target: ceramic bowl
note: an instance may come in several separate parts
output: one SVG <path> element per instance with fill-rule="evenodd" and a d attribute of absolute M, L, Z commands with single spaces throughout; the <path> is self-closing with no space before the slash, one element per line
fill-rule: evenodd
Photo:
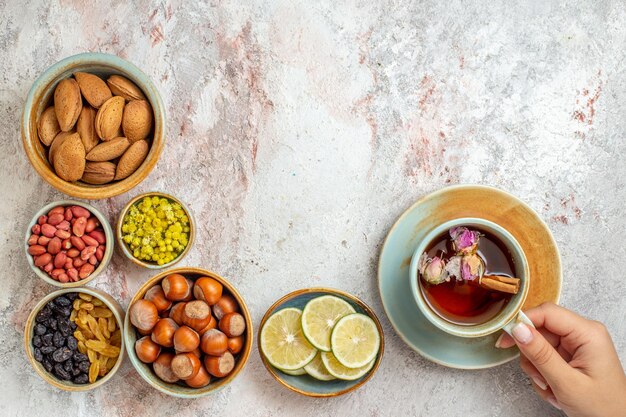
<path fill-rule="evenodd" d="M 272 314 L 285 308 L 297 308 L 302 310 L 311 299 L 324 295 L 331 295 L 339 297 L 349 303 L 359 313 L 364 314 L 372 318 L 376 324 L 380 337 L 380 349 L 372 369 L 365 375 L 357 380 L 349 381 L 340 380 L 320 381 L 308 375 L 289 375 L 274 367 L 267 360 L 260 349 L 260 339 L 257 343 L 262 361 L 267 370 L 274 379 L 290 390 L 309 397 L 334 397 L 355 391 L 371 379 L 378 369 L 384 353 L 384 336 L 382 326 L 373 310 L 357 297 L 342 291 L 330 288 L 309 288 L 295 291 L 284 296 L 275 302 L 266 312 L 259 326 L 261 330 Z M 260 330 L 258 337 L 260 338 Z"/>
<path fill-rule="evenodd" d="M 201 388 L 192 388 L 180 383 L 168 383 L 161 380 L 153 371 L 151 365 L 141 362 L 137 356 L 134 348 L 138 333 L 130 322 L 129 314 L 126 315 L 125 325 L 123 335 L 128 354 L 133 365 L 143 379 L 154 388 L 166 394 L 176 397 L 192 399 L 208 395 L 221 389 L 231 383 L 244 368 L 249 358 L 253 340 L 253 329 L 251 317 L 245 301 L 232 284 L 224 278 L 208 270 L 191 267 L 180 267 L 161 272 L 146 282 L 137 292 L 129 303 L 129 308 L 138 300 L 143 298 L 147 290 L 160 283 L 162 279 L 171 274 L 177 273 L 193 280 L 204 276 L 213 278 L 221 283 L 224 288 L 224 293 L 230 293 L 238 302 L 240 309 L 239 313 L 243 315 L 246 321 L 245 340 L 244 347 L 235 357 L 235 366 L 231 373 L 223 378 L 217 379 L 213 378 L 210 384 Z"/>
<path fill-rule="evenodd" d="M 505 229 L 493 222 L 478 218 L 458 218 L 441 224 L 430 231 L 417 247 L 412 257 L 409 272 L 411 289 L 417 305 L 424 316 L 434 325 L 443 331 L 459 337 L 482 337 L 500 330 L 508 323 L 515 319 L 525 300 L 530 286 L 530 280 L 528 262 L 521 247 L 515 238 Z M 434 240 L 454 227 L 465 226 L 471 229 L 476 228 L 488 231 L 498 238 L 506 247 L 512 258 L 515 269 L 515 276 L 520 279 L 520 285 L 519 292 L 513 296 L 504 308 L 494 317 L 486 322 L 470 326 L 453 323 L 445 319 L 433 310 L 424 296 L 419 284 L 418 269 L 419 259 Z"/>
<path fill-rule="evenodd" d="M 64 288 L 73 288 L 82 286 L 93 280 L 97 276 L 107 268 L 112 256 L 114 247 L 114 237 L 112 229 L 108 221 L 104 215 L 94 207 L 88 204 L 79 201 L 65 200 L 50 203 L 43 207 L 36 213 L 26 229 L 24 244 L 25 255 L 31 270 L 40 278 L 51 285 Z M 37 222 L 39 217 L 46 214 L 53 208 L 60 205 L 63 206 L 70 206 L 74 205 L 82 207 L 90 211 L 99 221 L 104 231 L 106 238 L 106 249 L 102 260 L 94 271 L 87 278 L 74 282 L 62 283 L 53 279 L 44 271 L 35 266 L 33 258 L 28 252 L 28 240 L 31 235 L 31 229 Z"/>
<path fill-rule="evenodd" d="M 112 369 L 104 377 L 98 378 L 93 384 L 75 384 L 70 381 L 62 381 L 52 374 L 46 371 L 42 364 L 35 360 L 34 355 L 34 347 L 32 343 L 36 315 L 47 303 L 61 295 L 75 292 L 88 294 L 102 301 L 112 312 L 117 322 L 118 326 L 123 332 L 124 312 L 118 303 L 109 295 L 97 289 L 84 287 L 85 288 L 70 288 L 57 290 L 49 294 L 38 302 L 31 312 L 26 322 L 24 337 L 24 344 L 26 353 L 29 361 L 40 377 L 50 384 L 57 388 L 67 391 L 76 392 L 92 390 L 104 384 L 111 379 L 120 367 L 125 355 L 124 338 L 121 338 L 120 354 L 117 361 Z"/>
<path fill-rule="evenodd" d="M 21 129 L 23 145 L 27 156 L 33 167 L 42 178 L 58 190 L 73 197 L 88 199 L 102 199 L 118 195 L 128 191 L 141 182 L 155 166 L 164 147 L 166 123 L 164 106 L 156 87 L 146 75 L 134 65 L 117 56 L 100 53 L 82 53 L 64 59 L 49 67 L 34 83 L 28 95 L 24 106 Z M 92 185 L 81 182 L 68 182 L 57 176 L 47 157 L 47 151 L 38 138 L 37 123 L 40 115 L 51 103 L 56 85 L 62 80 L 69 77 L 76 71 L 92 73 L 104 77 L 115 74 L 124 76 L 135 84 L 141 89 L 152 106 L 154 119 L 153 135 L 149 152 L 141 166 L 128 178 L 108 184 L 100 185 Z"/>
<path fill-rule="evenodd" d="M 116 238 L 120 249 L 125 256 L 134 263 L 145 268 L 156 270 L 167 268 L 177 263 L 185 257 L 193 244 L 196 232 L 196 225 L 191 211 L 181 200 L 169 194 L 158 192 L 148 192 L 137 196 L 130 200 L 122 210 L 118 218 L 116 228 Z M 123 240 L 122 226 L 124 218 L 132 206 L 139 202 L 143 198 L 148 196 L 152 197 L 156 196 L 160 198 L 165 198 L 180 205 L 186 213 L 189 220 L 189 234 L 188 243 L 184 250 L 174 259 L 170 262 L 159 266 L 156 262 L 150 262 L 138 259 L 134 257 L 129 247 Z"/>

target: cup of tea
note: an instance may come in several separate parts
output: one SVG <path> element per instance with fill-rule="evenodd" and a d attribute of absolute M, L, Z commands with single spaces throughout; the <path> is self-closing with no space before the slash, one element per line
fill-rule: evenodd
<path fill-rule="evenodd" d="M 521 310 L 528 294 L 530 279 L 528 263 L 521 246 L 509 232 L 497 224 L 481 218 L 459 218 L 444 223 L 434 228 L 420 243 L 413 254 L 410 266 L 410 284 L 417 305 L 426 318 L 434 325 L 445 332 L 460 337 L 482 337 L 501 330 L 509 332 L 516 323 L 523 322 L 532 326 L 531 322 Z"/>

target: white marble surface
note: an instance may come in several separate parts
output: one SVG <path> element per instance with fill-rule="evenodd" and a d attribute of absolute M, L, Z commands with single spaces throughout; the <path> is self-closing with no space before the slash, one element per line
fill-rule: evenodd
<path fill-rule="evenodd" d="M 516 362 L 485 371 L 458 371 L 431 364 L 408 348 L 394 333 L 383 311 L 376 287 L 376 266 L 379 249 L 390 225 L 416 198 L 448 184 L 468 182 L 494 185 L 510 191 L 529 203 L 548 223 L 561 249 L 564 269 L 562 304 L 608 325 L 622 360 L 626 360 L 625 293 L 626 250 L 622 243 L 626 195 L 626 104 L 626 11 L 623 1 L 521 2 L 405 1 L 289 1 L 245 2 L 119 1 L 109 2 L 0 0 L 0 101 L 0 177 L 0 256 L 2 269 L 0 303 L 0 416 L 45 416 L 68 415 L 371 416 L 554 416 L 560 414 L 536 397 Z M 73 394 L 57 391 L 41 380 L 29 366 L 22 348 L 23 324 L 33 304 L 52 289 L 30 273 L 20 245 L 26 223 L 39 207 L 63 196 L 42 181 L 28 163 L 20 142 L 19 119 L 30 84 L 45 68 L 65 57 L 82 51 L 101 51 L 120 55 L 142 68 L 157 83 L 168 111 L 168 142 L 156 169 L 136 190 L 95 204 L 113 220 L 127 199 L 148 189 L 172 192 L 190 205 L 201 224 L 196 244 L 182 264 L 207 267 L 233 280 L 247 300 L 256 325 L 272 301 L 288 291 L 313 285 L 336 286 L 362 297 L 378 312 L 387 333 L 386 355 L 377 375 L 358 392 L 335 399 L 309 399 L 283 389 L 265 371 L 255 349 L 245 370 L 235 382 L 217 395 L 191 402 L 164 397 L 143 382 L 128 361 L 110 383 L 94 392 Z M 93 282 L 126 305 L 134 292 L 150 275 L 116 254 L 107 273 Z"/>

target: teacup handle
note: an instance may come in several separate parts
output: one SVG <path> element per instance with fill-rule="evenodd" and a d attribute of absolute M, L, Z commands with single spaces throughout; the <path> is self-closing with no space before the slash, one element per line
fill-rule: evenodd
<path fill-rule="evenodd" d="M 526 324 L 531 327 L 535 327 L 531 320 L 520 310 L 515 318 L 505 325 L 502 330 L 503 330 L 512 336 L 512 330 L 515 325 L 521 322 Z"/>

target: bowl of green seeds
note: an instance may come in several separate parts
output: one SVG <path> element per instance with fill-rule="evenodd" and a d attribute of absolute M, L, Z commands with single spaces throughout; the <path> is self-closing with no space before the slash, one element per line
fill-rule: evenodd
<path fill-rule="evenodd" d="M 128 202 L 121 212 L 117 222 L 116 235 L 119 247 L 127 258 L 136 264 L 149 269 L 161 269 L 166 268 L 180 261 L 188 252 L 195 237 L 195 225 L 192 214 L 186 205 L 174 196 L 159 192 L 148 192 L 137 196 Z"/>

